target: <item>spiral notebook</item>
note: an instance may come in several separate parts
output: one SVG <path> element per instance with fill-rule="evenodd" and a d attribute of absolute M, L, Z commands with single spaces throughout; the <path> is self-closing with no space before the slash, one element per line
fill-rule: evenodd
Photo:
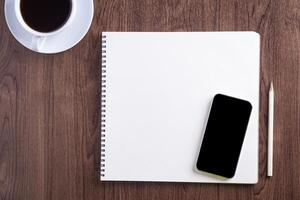
<path fill-rule="evenodd" d="M 258 180 L 258 153 L 259 99 L 259 66 L 260 38 L 258 34 L 253 32 L 182 32 L 174 33 L 166 32 L 162 33 L 144 32 L 104 32 L 102 36 L 101 133 L 101 181 L 136 181 L 183 182 L 236 183 L 255 184 Z M 253 108 L 234 178 L 224 180 L 197 172 L 195 166 L 212 100 L 216 93 L 220 93 L 250 101 Z"/>

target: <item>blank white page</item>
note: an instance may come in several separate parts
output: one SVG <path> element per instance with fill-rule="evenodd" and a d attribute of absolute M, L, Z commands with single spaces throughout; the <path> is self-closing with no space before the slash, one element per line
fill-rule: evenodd
<path fill-rule="evenodd" d="M 246 183 L 256 183 L 258 179 L 258 142 L 259 108 L 259 49 L 260 38 L 258 34 L 253 32 L 197 32 L 181 33 L 126 32 L 105 32 L 103 40 L 104 44 L 103 49 L 103 67 L 102 72 L 105 89 L 102 93 L 105 107 L 102 111 L 103 127 L 102 168 L 102 181 L 156 181 L 191 182 Z M 200 148 L 210 108 L 214 95 L 219 93 L 251 101 L 253 108 L 238 163 L 234 178 L 223 180 L 200 173 L 195 170 L 195 165 Z"/>

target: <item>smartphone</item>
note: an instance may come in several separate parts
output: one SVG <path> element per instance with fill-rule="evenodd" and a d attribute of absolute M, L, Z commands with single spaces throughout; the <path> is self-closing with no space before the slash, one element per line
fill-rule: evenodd
<path fill-rule="evenodd" d="M 251 113 L 252 107 L 251 103 L 245 100 L 240 99 L 220 94 L 218 94 L 214 97 L 207 123 L 196 166 L 198 170 L 223 177 L 228 178 L 234 177 L 239 158 Z"/>

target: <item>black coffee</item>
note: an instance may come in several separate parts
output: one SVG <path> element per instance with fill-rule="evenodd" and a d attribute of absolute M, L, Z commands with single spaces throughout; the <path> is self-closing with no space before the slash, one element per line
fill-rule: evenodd
<path fill-rule="evenodd" d="M 72 6 L 71 0 L 21 0 L 20 8 L 21 10 L 21 14 L 24 20 L 28 26 L 37 31 L 42 32 L 51 32 L 57 30 L 65 24 L 69 17 L 71 12 Z"/>

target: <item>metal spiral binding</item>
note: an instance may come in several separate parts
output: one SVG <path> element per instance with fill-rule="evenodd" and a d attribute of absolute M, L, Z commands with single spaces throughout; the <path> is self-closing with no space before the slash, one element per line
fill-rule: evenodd
<path fill-rule="evenodd" d="M 101 121 L 101 139 L 100 166 L 100 176 L 103 177 L 105 176 L 105 162 L 106 156 L 105 151 L 106 131 L 105 125 L 106 119 L 106 35 L 102 34 L 102 57 L 101 76 Z"/>

